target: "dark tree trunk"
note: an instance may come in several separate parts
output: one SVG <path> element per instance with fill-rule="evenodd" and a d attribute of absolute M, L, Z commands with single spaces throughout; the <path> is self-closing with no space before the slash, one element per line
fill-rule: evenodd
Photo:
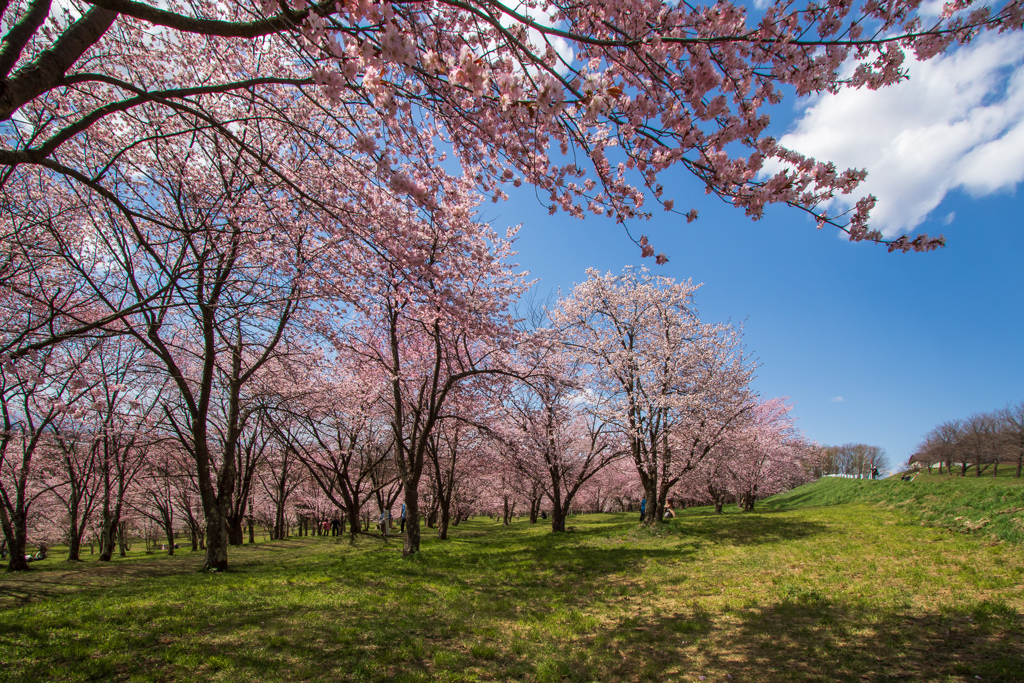
<path fill-rule="evenodd" d="M 406 484 L 404 491 L 404 498 L 406 506 L 406 531 L 403 546 L 403 556 L 409 556 L 419 552 L 421 539 L 419 510 L 418 503 L 418 486 Z"/>
<path fill-rule="evenodd" d="M 67 562 L 80 562 L 81 547 L 82 543 L 81 540 L 84 533 L 84 520 L 79 519 L 79 506 L 77 500 L 72 500 L 71 508 L 69 511 L 68 552 Z M 73 498 L 75 494 L 73 490 L 72 494 Z"/>
<path fill-rule="evenodd" d="M 353 540 L 360 531 L 360 517 L 361 511 L 359 505 L 351 505 L 345 510 L 349 523 L 350 536 Z"/>
<path fill-rule="evenodd" d="M 81 560 L 80 556 L 81 550 L 81 535 L 73 532 L 70 535 L 68 544 L 69 550 L 67 561 L 70 562 L 80 562 Z"/>
<path fill-rule="evenodd" d="M 167 541 L 168 555 L 173 557 L 175 549 L 175 535 L 172 526 L 168 525 L 164 527 L 165 534 Z"/>
<path fill-rule="evenodd" d="M 438 539 L 445 540 L 448 538 L 448 530 L 450 519 L 449 505 L 442 503 L 438 528 Z"/>
<path fill-rule="evenodd" d="M 127 556 L 127 552 L 130 550 L 130 546 L 127 541 L 126 530 L 126 524 L 122 522 L 117 525 L 117 534 L 116 532 L 119 555 L 122 558 Z"/>
<path fill-rule="evenodd" d="M 541 510 L 542 497 L 538 497 L 530 500 L 529 522 L 532 524 L 536 524 Z"/>
<path fill-rule="evenodd" d="M 8 518 L 5 514 L 4 523 L 4 531 L 7 542 L 7 548 L 10 553 L 10 558 L 7 569 L 8 572 L 26 571 L 30 569 L 29 564 L 25 559 L 27 542 L 27 531 L 25 519 L 21 516 L 12 516 Z"/>
<path fill-rule="evenodd" d="M 227 553 L 229 544 L 228 533 L 225 516 L 219 506 L 215 506 L 212 510 L 207 511 L 206 540 L 206 551 L 204 565 L 205 569 L 212 571 L 223 572 L 227 570 Z"/>
<path fill-rule="evenodd" d="M 566 516 L 562 510 L 557 506 L 553 506 L 552 515 L 552 532 L 565 532 L 566 527 L 565 522 Z"/>
<path fill-rule="evenodd" d="M 105 562 L 111 561 L 114 553 L 118 537 L 117 531 L 120 526 L 120 505 L 115 505 L 113 509 L 109 508 L 105 500 L 102 516 L 100 539 L 100 553 L 99 560 Z"/>
<path fill-rule="evenodd" d="M 645 482 L 645 495 L 646 503 L 642 520 L 644 524 L 653 525 L 658 522 L 657 509 L 658 492 L 656 486 L 656 480 L 652 478 Z"/>
<path fill-rule="evenodd" d="M 242 517 L 237 519 L 231 519 L 228 525 L 228 541 L 231 546 L 240 546 L 244 544 L 244 534 L 243 521 Z"/>

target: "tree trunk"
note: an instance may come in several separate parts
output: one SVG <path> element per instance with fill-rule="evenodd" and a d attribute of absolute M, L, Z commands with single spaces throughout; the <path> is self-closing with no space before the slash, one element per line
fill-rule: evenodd
<path fill-rule="evenodd" d="M 552 532 L 565 532 L 566 525 L 565 524 L 566 516 L 565 511 L 561 509 L 561 507 L 557 505 L 553 505 L 552 516 Z"/>
<path fill-rule="evenodd" d="M 448 530 L 450 519 L 450 505 L 442 502 L 441 508 L 439 512 L 438 537 L 439 540 L 447 540 L 448 534 Z"/>
<path fill-rule="evenodd" d="M 645 482 L 645 497 L 646 503 L 642 520 L 642 524 L 653 525 L 658 522 L 657 511 L 658 492 L 656 485 L 656 480 L 652 477 Z"/>
<path fill-rule="evenodd" d="M 284 512 L 284 506 L 279 502 L 275 507 L 275 522 L 272 535 L 272 540 L 284 540 L 286 534 Z"/>
<path fill-rule="evenodd" d="M 406 484 L 404 488 L 404 498 L 406 506 L 406 531 L 403 544 L 403 556 L 410 556 L 419 552 L 421 539 L 420 526 L 420 515 L 418 505 L 418 486 Z"/>
<path fill-rule="evenodd" d="M 25 558 L 27 542 L 27 536 L 26 521 L 23 516 L 16 516 L 12 515 L 9 521 L 11 527 L 7 529 L 7 522 L 5 518 L 5 536 L 7 536 L 7 548 L 11 554 L 7 569 L 8 572 L 25 571 L 30 569 L 29 565 Z"/>
<path fill-rule="evenodd" d="M 348 518 L 350 537 L 353 541 L 355 537 L 360 531 L 360 519 L 361 511 L 359 506 L 353 504 L 346 509 L 345 512 Z"/>
<path fill-rule="evenodd" d="M 117 540 L 117 531 L 120 526 L 120 506 L 116 505 L 111 510 L 105 500 L 102 518 L 100 540 L 100 555 L 98 559 L 103 562 L 108 562 L 112 560 Z"/>
<path fill-rule="evenodd" d="M 543 498 L 538 496 L 530 501 L 530 505 L 529 520 L 530 524 L 536 524 L 537 522 L 540 511 Z"/>
<path fill-rule="evenodd" d="M 231 546 L 240 546 L 244 544 L 244 537 L 243 518 L 239 517 L 239 518 L 230 520 L 228 526 L 228 541 Z"/>
<path fill-rule="evenodd" d="M 131 549 L 127 542 L 126 533 L 126 525 L 123 523 L 119 523 L 117 527 L 117 534 L 116 532 L 118 546 L 119 556 L 123 558 L 127 556 L 127 552 Z"/>
<path fill-rule="evenodd" d="M 169 524 L 165 524 L 164 529 L 165 536 L 167 540 L 168 553 L 169 557 L 174 555 L 175 547 L 175 536 L 173 526 Z"/>
<path fill-rule="evenodd" d="M 81 560 L 80 556 L 81 550 L 81 536 L 73 530 L 70 534 L 68 547 L 69 549 L 67 561 L 70 562 L 80 562 Z"/>
<path fill-rule="evenodd" d="M 204 568 L 209 571 L 223 572 L 227 570 L 227 554 L 229 543 L 228 531 L 224 511 L 217 505 L 207 512 L 206 539 L 206 550 Z"/>

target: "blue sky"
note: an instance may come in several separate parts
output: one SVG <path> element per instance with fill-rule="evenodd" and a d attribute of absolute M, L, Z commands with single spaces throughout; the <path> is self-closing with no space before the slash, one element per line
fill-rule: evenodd
<path fill-rule="evenodd" d="M 701 217 L 690 225 L 679 215 L 659 212 L 652 221 L 630 224 L 633 235 L 645 234 L 671 261 L 660 267 L 641 257 L 621 226 L 599 216 L 580 221 L 561 213 L 550 217 L 528 187 L 514 193 L 508 202 L 483 206 L 483 216 L 497 227 L 523 222 L 517 245 L 520 264 L 536 278 L 540 295 L 584 280 L 586 267 L 615 271 L 643 262 L 660 274 L 704 283 L 695 300 L 703 320 L 731 320 L 744 326 L 747 348 L 760 362 L 754 388 L 764 396 L 789 396 L 804 434 L 822 444 L 861 442 L 884 447 L 893 466 L 906 461 L 926 432 L 938 422 L 1024 400 L 1024 203 L 1018 186 L 1024 176 L 1024 38 L 1011 36 L 977 44 L 927 67 L 911 65 L 911 80 L 884 93 L 861 92 L 784 104 L 773 113 L 774 132 L 800 151 L 869 170 L 868 189 L 880 197 L 872 225 L 892 233 L 911 228 L 948 237 L 946 248 L 927 254 L 891 254 L 879 245 L 848 242 L 831 229 L 818 230 L 801 212 L 778 206 L 757 223 L 703 192 L 703 186 L 683 174 L 666 176 L 664 184 L 680 209 L 698 208 Z"/>

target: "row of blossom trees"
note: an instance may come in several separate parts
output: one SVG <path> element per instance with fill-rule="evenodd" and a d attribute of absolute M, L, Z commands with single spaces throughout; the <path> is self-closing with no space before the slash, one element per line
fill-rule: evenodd
<path fill-rule="evenodd" d="M 224 333 L 205 340 L 189 337 L 194 327 L 169 315 L 141 341 L 132 332 L 63 342 L 0 367 L 5 423 L 0 476 L 4 533 L 15 570 L 21 566 L 30 529 L 37 542 L 60 538 L 78 560 L 83 539 L 96 538 L 104 561 L 124 550 L 124 529 L 152 529 L 173 553 L 174 538 L 184 528 L 214 567 L 258 525 L 280 539 L 299 523 L 357 534 L 384 511 L 405 505 L 405 552 L 418 552 L 421 516 L 445 538 L 450 525 L 479 510 L 499 513 L 508 522 L 517 509 L 536 521 L 540 510 L 550 510 L 553 531 L 563 531 L 571 509 L 620 510 L 649 499 L 647 522 L 660 520 L 670 496 L 720 506 L 727 494 L 751 507 L 754 499 L 800 482 L 808 471 L 809 453 L 787 417 L 788 407 L 780 401 L 758 401 L 747 385 L 753 366 L 743 355 L 735 329 L 700 322 L 692 305 L 693 286 L 631 268 L 618 277 L 594 272 L 548 314 L 551 324 L 524 331 L 504 309 L 523 288 L 508 280 L 503 298 L 492 291 L 509 244 L 492 235 L 476 246 L 463 234 L 442 253 L 434 234 L 428 263 L 437 268 L 463 244 L 494 269 L 468 279 L 480 305 L 496 307 L 502 318 L 463 312 L 470 303 L 424 279 L 381 270 L 374 275 L 392 279 L 394 294 L 324 315 L 333 298 L 307 298 L 293 322 L 276 319 L 270 333 L 282 337 L 276 345 L 261 339 L 255 322 L 233 320 Z M 191 362 L 191 374 L 167 372 L 176 354 Z"/>

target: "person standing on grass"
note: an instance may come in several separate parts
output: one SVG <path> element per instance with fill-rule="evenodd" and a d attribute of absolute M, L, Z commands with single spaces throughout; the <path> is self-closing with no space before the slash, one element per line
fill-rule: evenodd
<path fill-rule="evenodd" d="M 388 526 L 391 519 L 391 514 L 390 510 L 385 510 L 381 512 L 380 521 L 381 530 L 383 535 L 386 536 L 388 535 Z"/>
<path fill-rule="evenodd" d="M 405 523 L 406 519 L 406 506 L 404 503 L 401 505 L 401 509 L 400 518 L 401 522 L 400 531 L 404 534 Z"/>
<path fill-rule="evenodd" d="M 640 509 L 640 521 L 643 522 L 645 514 L 646 504 L 646 498 L 645 498 L 641 500 Z"/>

